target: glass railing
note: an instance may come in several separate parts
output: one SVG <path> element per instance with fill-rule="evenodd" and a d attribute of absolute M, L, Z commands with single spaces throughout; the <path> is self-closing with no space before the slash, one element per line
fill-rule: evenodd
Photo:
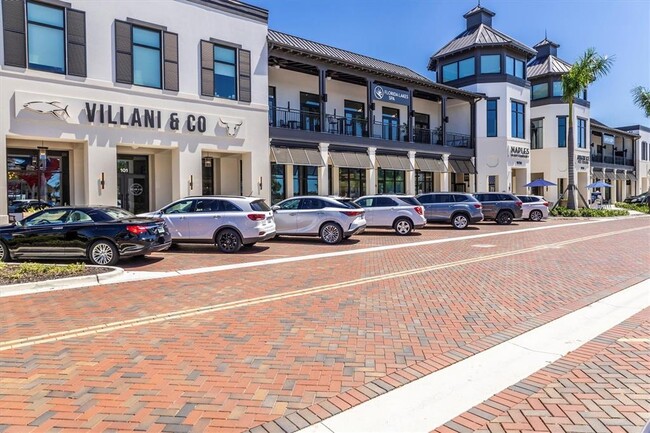
<path fill-rule="evenodd" d="M 427 144 L 442 145 L 442 133 L 441 128 L 428 129 L 426 128 L 414 128 L 413 142 Z"/>
<path fill-rule="evenodd" d="M 452 132 L 447 131 L 446 136 L 446 145 L 452 147 L 471 148 L 471 136 L 467 134 L 458 133 Z"/>
<path fill-rule="evenodd" d="M 634 161 L 633 159 L 617 156 L 610 156 L 602 154 L 590 154 L 591 162 L 604 163 L 608 164 L 617 165 L 634 166 Z"/>

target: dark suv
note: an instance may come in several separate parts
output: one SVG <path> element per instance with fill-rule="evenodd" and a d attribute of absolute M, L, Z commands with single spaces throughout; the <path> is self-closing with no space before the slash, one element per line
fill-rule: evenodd
<path fill-rule="evenodd" d="M 475 193 L 474 196 L 483 206 L 483 212 L 485 220 L 495 220 L 497 224 L 504 225 L 511 224 L 514 218 L 522 218 L 522 201 L 512 194 L 508 193 L 503 193 L 490 192 L 486 193 Z"/>
<path fill-rule="evenodd" d="M 479 222 L 483 220 L 482 205 L 471 194 L 454 192 L 437 192 L 421 194 L 416 197 L 423 206 L 426 220 L 431 223 L 446 223 L 450 224 L 457 229 L 464 229 L 471 223 Z"/>

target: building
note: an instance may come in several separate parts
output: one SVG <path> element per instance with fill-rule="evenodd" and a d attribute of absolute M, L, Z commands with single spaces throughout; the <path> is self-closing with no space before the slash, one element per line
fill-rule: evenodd
<path fill-rule="evenodd" d="M 332 194 L 351 197 L 379 193 L 415 193 L 435 191 L 474 191 L 475 107 L 480 95 L 433 82 L 407 68 L 277 31 L 269 30 L 269 132 L 271 143 L 271 182 L 273 203 L 294 195 L 317 194 Z"/>
<path fill-rule="evenodd" d="M 630 125 L 616 128 L 619 130 L 627 132 L 638 136 L 634 150 L 634 160 L 635 170 L 634 174 L 626 173 L 630 178 L 630 181 L 634 182 L 633 187 L 630 192 L 633 196 L 650 190 L 650 127 L 642 125 Z"/>
<path fill-rule="evenodd" d="M 537 54 L 535 50 L 497 30 L 492 27 L 493 12 L 479 5 L 465 14 L 466 29 L 436 52 L 430 59 L 428 68 L 437 74 L 437 82 L 468 91 L 484 95 L 484 99 L 477 102 L 476 131 L 476 146 L 477 188 L 482 191 L 501 191 L 519 193 L 529 193 L 525 186 L 531 178 L 530 132 L 529 128 L 531 116 L 530 97 L 530 83 L 526 74 L 526 63 Z"/>
<path fill-rule="evenodd" d="M 7 220 L 8 205 L 16 199 L 39 199 L 54 204 L 116 204 L 136 213 L 155 209 L 183 196 L 215 193 L 252 195 L 270 198 L 268 153 L 267 72 L 267 11 L 233 0 L 187 0 L 135 2 L 105 2 L 74 0 L 70 3 L 58 0 L 2 1 L 2 32 L 0 80 L 0 157 L 4 162 L 0 171 L 0 199 L 0 219 Z"/>
<path fill-rule="evenodd" d="M 569 110 L 568 103 L 562 99 L 563 92 L 561 78 L 571 68 L 571 64 L 557 57 L 558 44 L 546 38 L 534 46 L 538 54 L 527 64 L 527 73 L 531 86 L 531 121 L 530 125 L 531 147 L 531 180 L 543 179 L 556 183 L 557 187 L 533 188 L 531 193 L 541 195 L 551 202 L 557 202 L 559 195 L 564 193 L 568 184 L 568 152 Z M 587 100 L 587 91 L 573 99 L 573 134 L 575 154 L 575 184 L 585 200 L 589 200 L 586 187 L 591 181 L 590 148 L 588 144 L 588 133 L 590 125 L 590 104 Z"/>

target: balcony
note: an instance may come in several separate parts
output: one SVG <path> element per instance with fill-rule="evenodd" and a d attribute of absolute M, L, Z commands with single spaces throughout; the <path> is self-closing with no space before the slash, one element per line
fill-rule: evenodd
<path fill-rule="evenodd" d="M 591 153 L 591 162 L 607 164 L 613 165 L 630 166 L 634 166 L 634 160 L 629 158 L 625 158 L 624 156 L 616 156 L 600 154 L 596 153 Z"/>

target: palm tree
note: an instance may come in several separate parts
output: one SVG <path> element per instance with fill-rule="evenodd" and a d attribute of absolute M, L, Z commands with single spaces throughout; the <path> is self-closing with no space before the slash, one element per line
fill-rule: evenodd
<path fill-rule="evenodd" d="M 589 48 L 573 65 L 569 71 L 562 76 L 563 100 L 569 104 L 568 149 L 568 177 L 569 175 L 567 190 L 569 194 L 567 204 L 568 209 L 576 209 L 576 197 L 575 174 L 573 122 L 573 108 L 574 98 L 586 90 L 588 86 L 594 82 L 600 77 L 606 75 L 609 71 L 613 62 L 613 57 L 602 56 L 597 53 L 594 48 Z"/>
<path fill-rule="evenodd" d="M 646 89 L 641 86 L 636 86 L 632 91 L 634 103 L 640 108 L 645 111 L 645 116 L 650 118 L 650 89 Z"/>

